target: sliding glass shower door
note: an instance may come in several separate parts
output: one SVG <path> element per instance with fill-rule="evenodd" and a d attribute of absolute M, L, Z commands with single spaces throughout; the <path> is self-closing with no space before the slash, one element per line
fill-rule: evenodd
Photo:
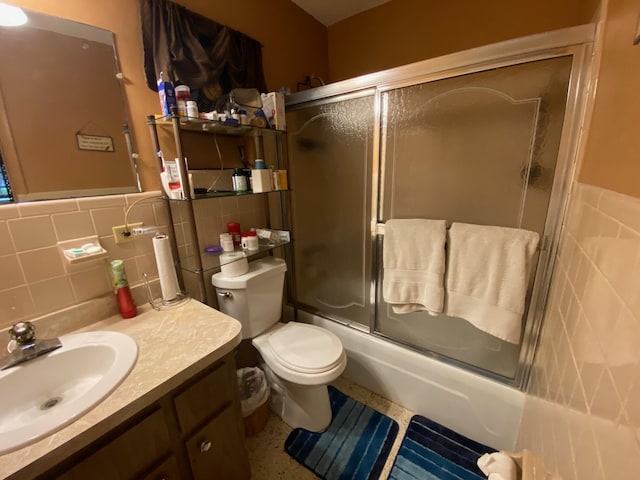
<path fill-rule="evenodd" d="M 287 114 L 289 167 L 292 186 L 291 209 L 295 243 L 294 254 L 296 295 L 298 304 L 341 322 L 366 326 L 370 324 L 372 312 L 370 296 L 372 271 L 370 225 L 372 153 L 374 117 L 374 97 L 372 91 L 355 95 L 345 96 L 316 103 L 305 104 L 303 108 L 289 110 Z"/>
<path fill-rule="evenodd" d="M 400 218 L 446 219 L 448 224 L 455 222 L 519 228 L 535 231 L 543 238 L 562 131 L 572 62 L 571 55 L 515 65 L 398 88 L 389 87 L 382 93 L 382 151 L 384 177 L 379 221 Z M 477 329 L 464 319 L 442 315 L 434 317 L 424 312 L 398 315 L 377 295 L 376 332 L 421 350 L 427 350 L 503 377 L 515 378 L 521 345 L 506 342 Z M 529 297 L 536 273 L 537 254 L 530 278 Z"/>
<path fill-rule="evenodd" d="M 394 76 L 394 71 L 322 88 L 287 106 L 288 152 L 291 186 L 291 213 L 294 236 L 294 275 L 296 307 L 362 329 L 374 335 L 511 384 L 524 385 L 523 365 L 527 364 L 541 320 L 565 197 L 567 172 L 572 156 L 579 79 L 586 51 L 567 47 L 552 53 L 521 58 L 419 74 L 414 66 Z M 384 229 L 386 220 L 403 218 L 443 219 L 447 221 L 518 228 L 539 232 L 541 241 L 530 277 L 521 343 L 512 345 L 477 329 L 464 319 L 423 313 L 395 314 L 382 298 Z"/>

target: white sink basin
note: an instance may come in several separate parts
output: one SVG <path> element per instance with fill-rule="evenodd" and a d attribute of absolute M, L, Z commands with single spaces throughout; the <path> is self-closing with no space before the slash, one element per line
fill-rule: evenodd
<path fill-rule="evenodd" d="M 62 348 L 4 371 L 0 372 L 0 455 L 15 450 L 57 431 L 72 422 L 96 405 L 117 387 L 128 375 L 137 359 L 138 347 L 133 338 L 121 333 L 104 331 L 80 333 L 60 337 Z"/>

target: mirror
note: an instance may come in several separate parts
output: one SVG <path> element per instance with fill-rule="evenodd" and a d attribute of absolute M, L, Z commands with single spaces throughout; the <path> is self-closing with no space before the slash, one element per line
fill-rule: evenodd
<path fill-rule="evenodd" d="M 15 201 L 22 201 L 137 192 L 141 190 L 137 173 L 123 89 L 121 84 L 113 34 L 109 31 L 72 21 L 26 10 L 29 23 L 20 27 L 0 27 L 0 148 Z"/>

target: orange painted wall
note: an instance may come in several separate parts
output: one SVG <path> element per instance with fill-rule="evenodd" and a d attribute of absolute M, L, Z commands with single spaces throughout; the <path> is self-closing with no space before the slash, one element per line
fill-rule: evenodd
<path fill-rule="evenodd" d="M 329 53 L 330 81 L 337 81 L 487 44 L 542 32 L 591 22 L 599 0 L 542 0 L 538 1 L 470 0 L 437 1 L 431 0 L 394 0 L 375 8 L 364 12 L 329 27 Z"/>
<path fill-rule="evenodd" d="M 288 0 L 272 0 L 259 2 L 254 0 L 237 0 L 222 2 L 213 2 L 206 0 L 184 0 L 177 2 L 194 11 L 249 35 L 263 44 L 263 60 L 267 85 L 271 91 L 285 85 L 295 89 L 295 84 L 311 72 L 328 77 L 327 32 L 325 27 Z M 106 0 L 102 1 L 68 0 L 57 2 L 46 0 L 8 0 L 13 4 L 36 11 L 100 27 L 114 32 L 122 71 L 125 77 L 125 91 L 130 111 L 134 140 L 140 155 L 139 169 L 144 190 L 160 189 L 156 161 L 152 150 L 149 131 L 146 122 L 146 115 L 159 113 L 158 95 L 146 87 L 143 72 L 143 59 L 138 0 Z"/>
<path fill-rule="evenodd" d="M 587 146 L 579 178 L 581 182 L 598 186 L 640 198 L 640 95 L 638 90 L 640 83 L 640 45 L 633 46 L 632 41 L 637 29 L 640 6 L 635 0 L 610 0 L 605 25 L 605 32 L 593 114 L 588 136 Z"/>
<path fill-rule="evenodd" d="M 395 0 L 329 27 L 329 55 L 330 81 L 336 81 L 495 42 L 555 29 L 592 22 L 599 6 L 598 0 L 580 0 L 525 2 L 459 0 L 452 2 L 427 2 L 423 0 Z M 640 6 L 633 0 L 609 0 L 607 14 L 604 20 L 605 35 L 594 106 L 583 162 L 578 177 L 579 181 L 640 198 L 640 136 L 637 132 L 636 119 L 640 118 L 640 96 L 637 89 L 640 84 L 640 46 L 632 46 L 632 40 L 637 31 Z"/>
<path fill-rule="evenodd" d="M 215 2 L 204 0 L 181 0 L 181 5 L 245 33 L 262 42 L 266 77 L 269 90 L 288 85 L 295 92 L 295 84 L 309 73 L 315 73 L 328 81 L 336 81 L 494 42 L 591 21 L 599 0 L 542 0 L 538 2 L 513 2 L 502 0 L 435 2 L 420 0 L 396 0 L 326 28 L 288 0 Z M 636 92 L 640 79 L 640 47 L 631 47 L 630 39 L 636 31 L 638 8 L 633 0 L 610 0 L 603 57 L 592 123 L 583 166 L 579 177 L 580 181 L 640 197 L 640 162 L 634 159 L 640 149 L 640 135 L 636 135 L 634 120 L 640 115 L 640 97 Z M 75 0 L 56 2 L 45 0 L 9 0 L 16 5 L 108 29 L 115 33 L 121 66 L 126 78 L 125 89 L 132 120 L 132 130 L 140 159 L 140 169 L 143 188 L 147 190 L 160 188 L 145 117 L 158 111 L 157 95 L 145 86 L 142 68 L 142 51 L 137 0 L 113 0 L 98 2 Z"/>

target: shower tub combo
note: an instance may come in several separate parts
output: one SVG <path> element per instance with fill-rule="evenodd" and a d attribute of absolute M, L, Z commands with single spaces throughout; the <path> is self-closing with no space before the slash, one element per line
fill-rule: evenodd
<path fill-rule="evenodd" d="M 586 25 L 482 47 L 304 91 L 287 97 L 288 165 L 292 189 L 288 206 L 295 242 L 290 258 L 289 293 L 292 317 L 328 328 L 341 338 L 348 355 L 347 378 L 463 434 L 499 449 L 514 448 L 524 402 L 524 395 L 543 316 L 569 188 L 575 167 L 578 141 L 588 83 L 594 26 Z M 473 327 L 467 320 L 444 315 L 430 316 L 424 312 L 396 315 L 382 297 L 384 222 L 398 218 L 422 218 L 527 229 L 539 233 L 540 239 L 528 285 L 520 343 L 508 343 Z"/>

